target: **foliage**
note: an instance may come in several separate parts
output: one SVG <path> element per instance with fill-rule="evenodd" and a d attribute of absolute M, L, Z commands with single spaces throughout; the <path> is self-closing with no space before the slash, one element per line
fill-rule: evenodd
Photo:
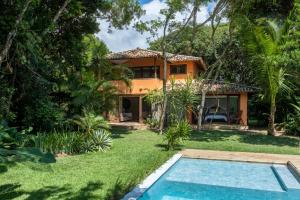
<path fill-rule="evenodd" d="M 170 149 L 172 150 L 185 139 L 189 138 L 192 131 L 192 129 L 188 121 L 178 121 L 178 122 L 173 124 L 169 126 L 165 133 L 165 139 L 167 142 L 167 147 L 168 151 Z"/>
<path fill-rule="evenodd" d="M 50 152 L 54 154 L 64 153 L 67 154 L 76 154 L 90 152 L 101 151 L 105 151 L 111 147 L 111 140 L 109 132 L 105 130 L 98 130 L 88 136 L 81 133 L 75 132 L 63 132 L 43 133 L 39 133 L 35 136 L 32 137 L 35 147 L 40 149 L 44 152 Z"/>
<path fill-rule="evenodd" d="M 292 114 L 288 115 L 288 117 L 285 123 L 285 126 L 284 126 L 286 130 L 286 133 L 292 135 L 298 135 L 299 137 L 300 133 L 300 112 L 295 113 L 297 114 Z"/>
<path fill-rule="evenodd" d="M 110 136 L 110 133 L 106 130 L 105 130 L 101 129 L 103 130 L 98 130 L 94 132 L 91 136 L 87 138 L 87 140 L 84 145 L 85 151 L 87 152 L 104 151 L 105 151 L 111 148 L 112 144 L 112 140 Z"/>
<path fill-rule="evenodd" d="M 37 148 L 28 147 L 29 139 L 28 133 L 32 130 L 30 128 L 27 130 L 23 130 L 19 132 L 14 128 L 13 128 L 0 124 L 0 173 L 8 171 L 8 167 L 13 166 L 18 162 L 23 162 L 27 161 L 47 163 L 52 162 L 56 162 L 52 154 L 42 152 Z"/>
<path fill-rule="evenodd" d="M 118 75 L 123 74 L 121 70 L 105 67 L 105 75 L 103 80 L 97 80 L 93 67 L 103 68 L 108 65 L 104 58 L 99 60 L 96 66 L 94 61 L 96 56 L 103 58 L 108 51 L 107 46 L 92 34 L 99 32 L 99 22 L 105 20 L 111 27 L 122 28 L 130 25 L 131 21 L 140 17 L 144 13 L 136 0 L 100 1 L 89 2 L 80 0 L 52 1 L 31 0 L 29 5 L 18 25 L 16 34 L 12 42 L 5 60 L 0 63 L 0 87 L 7 88 L 0 91 L 0 118 L 7 120 L 11 126 L 24 127 L 32 126 L 36 130 L 51 130 L 61 123 L 62 116 L 69 118 L 76 114 L 81 114 L 83 105 L 92 104 L 98 113 L 111 109 L 111 102 L 108 98 L 113 92 L 110 80 Z M 0 13 L 0 52 L 2 52 L 7 37 L 16 24 L 16 18 L 24 8 L 24 1 L 0 1 Z M 69 4 L 59 13 L 65 2 Z M 110 74 L 106 75 L 107 69 L 112 70 Z M 98 91 L 98 85 L 101 89 L 100 95 Z"/>
<path fill-rule="evenodd" d="M 149 125 L 150 128 L 157 128 L 159 124 L 159 122 L 156 118 L 152 117 L 147 117 L 149 118 L 146 118 L 145 122 L 148 126 Z"/>
<path fill-rule="evenodd" d="M 99 116 L 93 113 L 88 111 L 85 109 L 83 112 L 83 116 L 78 116 L 74 119 L 71 121 L 74 123 L 82 130 L 83 130 L 86 135 L 91 135 L 96 131 L 100 129 L 109 129 L 110 127 L 107 121 L 101 116 Z"/>
<path fill-rule="evenodd" d="M 276 100 L 279 93 L 283 91 L 287 92 L 290 91 L 289 83 L 287 79 L 288 73 L 282 58 L 284 52 L 281 47 L 285 44 L 284 35 L 287 35 L 286 28 L 288 21 L 283 27 L 278 27 L 278 24 L 274 21 L 262 19 L 258 20 L 258 24 L 254 25 L 246 19 L 244 20 L 247 24 L 246 27 L 242 25 L 243 33 L 244 33 L 242 37 L 246 46 L 246 48 L 250 56 L 252 56 L 252 62 L 259 67 L 256 74 L 257 79 L 256 79 L 262 89 L 263 89 L 265 98 L 270 105 L 269 126 L 269 133 L 274 134 L 275 129 L 274 125 L 276 108 Z M 251 30 L 251 34 L 245 32 Z"/>
<path fill-rule="evenodd" d="M 163 98 L 162 91 L 157 89 L 152 90 L 148 91 L 146 95 L 144 97 L 147 103 L 152 104 L 161 104 L 163 100 Z"/>
<path fill-rule="evenodd" d="M 0 148 L 11 150 L 15 149 L 19 147 L 24 147 L 26 143 L 27 136 L 26 133 L 31 131 L 31 129 L 20 131 L 22 132 L 18 132 L 15 128 L 5 126 L 1 124 L 0 125 Z"/>
<path fill-rule="evenodd" d="M 284 126 L 286 130 L 287 134 L 296 135 L 300 136 L 300 108 L 299 104 L 297 105 L 293 105 L 295 109 L 295 112 L 289 114 L 287 119 L 285 123 L 284 122 Z"/>
<path fill-rule="evenodd" d="M 193 80 L 190 76 L 183 82 L 177 82 L 173 79 L 171 80 L 170 89 L 168 92 L 168 122 L 171 124 L 175 123 L 178 121 L 188 120 L 187 117 L 188 112 L 193 112 L 196 106 L 199 101 L 199 96 L 197 92 L 193 86 Z"/>
<path fill-rule="evenodd" d="M 36 136 L 32 136 L 32 140 L 34 144 L 35 147 L 40 149 L 44 152 L 50 152 L 54 154 L 63 153 L 70 154 L 74 154 L 83 152 L 84 137 L 80 134 L 79 133 L 67 132 L 55 132 L 51 133 L 37 133 L 37 135 Z"/>
<path fill-rule="evenodd" d="M 57 103 L 51 101 L 49 98 L 45 97 L 46 98 L 42 98 L 34 100 L 33 105 L 25 107 L 25 112 L 28 113 L 24 116 L 23 123 L 27 126 L 35 127 L 36 130 L 42 130 L 49 131 L 54 129 L 55 128 L 60 127 L 64 124 L 65 120 L 65 114 L 62 109 L 61 109 Z"/>

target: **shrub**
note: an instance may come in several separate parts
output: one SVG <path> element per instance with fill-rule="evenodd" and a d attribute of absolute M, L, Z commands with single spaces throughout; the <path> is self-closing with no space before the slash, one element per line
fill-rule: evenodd
<path fill-rule="evenodd" d="M 62 153 L 71 154 L 75 154 L 83 152 L 82 147 L 84 144 L 84 139 L 83 135 L 75 132 L 64 132 L 60 133 L 54 132 L 52 133 L 39 133 L 35 136 L 32 137 L 35 147 L 39 148 L 43 151 L 46 152 L 50 152 L 54 154 Z"/>
<path fill-rule="evenodd" d="M 91 135 L 85 143 L 85 151 L 87 152 L 104 151 L 105 151 L 111 148 L 112 144 L 112 140 L 108 131 L 104 130 L 97 130 L 99 131 L 95 131 L 94 134 Z"/>
<path fill-rule="evenodd" d="M 60 133 L 56 132 L 52 133 L 39 133 L 32 138 L 34 142 L 35 147 L 39 148 L 45 152 L 50 152 L 54 154 L 62 153 L 71 154 L 76 154 L 88 152 L 100 151 L 104 151 L 110 148 L 112 144 L 110 134 L 107 130 L 98 130 L 89 135 L 84 134 L 76 132 L 64 132 Z"/>
<path fill-rule="evenodd" d="M 179 121 L 178 123 L 174 124 L 171 125 L 166 131 L 165 135 L 165 139 L 167 142 L 167 149 L 174 149 L 175 146 L 180 144 L 183 140 L 189 138 L 189 137 L 191 133 L 192 129 L 190 125 L 187 121 L 183 120 L 185 121 Z"/>
<path fill-rule="evenodd" d="M 109 127 L 110 127 L 108 123 L 102 116 L 98 116 L 93 113 L 94 112 L 89 112 L 86 110 L 84 110 L 83 113 L 85 115 L 81 116 L 77 116 L 74 120 L 71 121 L 74 123 L 88 135 L 92 135 L 96 130 L 105 129 L 109 129 Z"/>
<path fill-rule="evenodd" d="M 158 127 L 159 123 L 160 122 L 156 119 L 152 117 L 148 117 L 145 122 L 148 126 L 149 125 L 150 128 L 154 128 Z"/>
<path fill-rule="evenodd" d="M 26 113 L 22 123 L 27 126 L 33 126 L 35 130 L 38 130 L 51 131 L 57 127 L 59 127 L 64 123 L 65 119 L 64 113 L 57 103 L 52 102 L 49 98 L 41 98 L 43 99 L 38 99 L 34 102 L 31 104 L 27 106 L 25 106 L 25 111 Z"/>
<path fill-rule="evenodd" d="M 285 122 L 285 127 L 287 134 L 293 135 L 297 135 L 300 136 L 300 112 L 296 113 L 298 114 L 289 115 L 286 124 Z"/>

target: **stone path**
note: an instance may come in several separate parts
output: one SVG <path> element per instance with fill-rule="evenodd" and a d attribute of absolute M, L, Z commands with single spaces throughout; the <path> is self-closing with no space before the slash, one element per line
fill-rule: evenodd
<path fill-rule="evenodd" d="M 300 176 L 300 156 L 296 155 L 271 154 L 261 153 L 238 152 L 222 151 L 203 150 L 193 149 L 187 149 L 180 152 L 183 156 L 183 157 L 196 158 L 208 159 L 219 160 L 242 161 L 250 162 L 271 163 L 281 164 L 285 164 L 289 163 L 296 168 L 296 170 Z"/>

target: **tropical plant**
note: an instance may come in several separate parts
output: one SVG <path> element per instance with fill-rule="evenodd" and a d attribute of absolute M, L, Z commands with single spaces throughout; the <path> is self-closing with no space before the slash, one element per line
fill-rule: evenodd
<path fill-rule="evenodd" d="M 39 133 L 35 136 L 31 137 L 35 147 L 40 149 L 44 152 L 49 152 L 53 154 L 65 153 L 69 155 L 74 154 L 78 154 L 82 153 L 100 151 L 104 151 L 108 149 L 112 146 L 112 141 L 110 136 L 110 132 L 103 130 L 99 130 L 88 136 L 84 134 L 76 132 L 63 132 L 43 133 Z"/>
<path fill-rule="evenodd" d="M 83 130 L 86 135 L 91 135 L 96 131 L 100 129 L 109 129 L 110 127 L 107 121 L 101 116 L 97 115 L 92 112 L 90 112 L 86 109 L 84 109 L 83 114 L 83 116 L 78 116 L 73 119 L 72 122 L 76 124 L 79 128 Z"/>
<path fill-rule="evenodd" d="M 183 82 L 177 82 L 173 79 L 171 79 L 170 84 L 170 88 L 168 92 L 168 102 L 169 100 L 167 112 L 168 114 L 168 122 L 171 124 L 178 122 L 176 121 L 188 120 L 187 118 L 187 114 L 193 112 L 194 107 L 195 108 L 199 101 L 199 96 L 197 92 L 194 87 L 193 80 L 190 76 Z"/>
<path fill-rule="evenodd" d="M 36 162 L 44 162 L 48 163 L 50 162 L 54 162 L 55 160 L 52 154 L 42 152 L 37 148 L 30 146 L 29 145 L 30 138 L 28 134 L 32 129 L 23 130 L 19 132 L 15 128 L 9 127 L 5 125 L 0 124 L 0 173 L 8 170 L 8 167 L 15 165 L 18 162 L 23 162 L 27 161 Z"/>
<path fill-rule="evenodd" d="M 63 153 L 68 154 L 75 154 L 80 153 L 85 151 L 84 147 L 83 149 L 84 143 L 84 137 L 82 134 L 74 132 L 54 132 L 52 133 L 37 133 L 37 135 L 31 138 L 33 142 L 35 147 L 40 149 L 44 152 L 50 152 L 53 154 Z"/>
<path fill-rule="evenodd" d="M 159 124 L 159 122 L 156 118 L 152 117 L 148 117 L 147 119 L 146 117 L 145 123 L 151 128 L 157 128 Z"/>
<path fill-rule="evenodd" d="M 96 130 L 91 136 L 87 138 L 87 140 L 84 145 L 86 153 L 87 152 L 104 151 L 105 151 L 111 148 L 112 144 L 112 140 L 108 131 L 104 130 Z"/>
<path fill-rule="evenodd" d="M 187 122 L 189 121 L 182 120 L 184 121 L 179 121 L 169 126 L 165 133 L 165 139 L 167 142 L 167 150 L 173 149 L 185 139 L 189 138 L 192 131 L 191 125 Z"/>
<path fill-rule="evenodd" d="M 242 36 L 246 45 L 247 52 L 252 56 L 254 66 L 257 66 L 257 74 L 256 72 L 257 81 L 262 89 L 263 89 L 264 95 L 263 97 L 269 102 L 270 108 L 268 131 L 268 134 L 275 135 L 275 123 L 276 101 L 278 94 L 283 91 L 286 92 L 290 91 L 289 83 L 287 79 L 288 74 L 282 59 L 283 52 L 281 47 L 284 43 L 284 36 L 286 32 L 286 25 L 281 27 L 274 21 L 269 20 L 265 19 L 261 19 L 257 21 L 257 26 L 249 21 L 245 20 L 247 23 L 247 27 L 243 26 L 244 30 Z"/>

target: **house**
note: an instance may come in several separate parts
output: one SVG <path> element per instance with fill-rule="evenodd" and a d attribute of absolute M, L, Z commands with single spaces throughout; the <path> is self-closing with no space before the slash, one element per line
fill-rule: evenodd
<path fill-rule="evenodd" d="M 132 69 L 134 76 L 131 87 L 127 87 L 124 82 L 118 81 L 113 82 L 117 86 L 119 99 L 118 104 L 114 112 L 109 115 L 109 120 L 112 122 L 120 122 L 131 121 L 143 123 L 146 118 L 151 114 L 153 108 L 144 100 L 143 96 L 151 90 L 158 89 L 162 89 L 163 83 L 163 61 L 162 52 L 137 48 L 137 49 L 130 50 L 116 53 L 112 53 L 107 56 L 108 60 L 113 64 L 122 64 L 127 66 Z M 248 93 L 254 90 L 250 87 L 234 84 L 214 83 L 211 87 L 206 98 L 203 118 L 203 122 L 214 122 L 226 124 L 239 124 L 245 126 L 248 124 Z M 198 57 L 182 55 L 175 55 L 168 53 L 167 56 L 167 80 L 169 81 L 172 76 L 178 82 L 185 80 L 189 76 L 194 78 L 198 75 L 206 70 L 206 66 L 202 58 Z M 190 123 L 196 123 L 197 121 L 196 117 L 193 113 L 189 113 L 189 119 Z"/>

